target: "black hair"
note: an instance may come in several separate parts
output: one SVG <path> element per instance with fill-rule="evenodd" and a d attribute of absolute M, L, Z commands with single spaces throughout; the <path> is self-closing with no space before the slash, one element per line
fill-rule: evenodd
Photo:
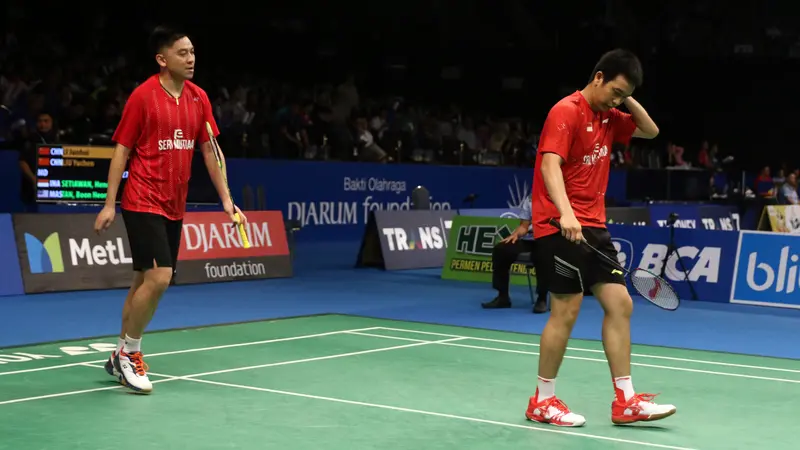
<path fill-rule="evenodd" d="M 633 52 L 623 49 L 615 49 L 604 54 L 597 63 L 591 75 L 589 82 L 592 81 L 598 72 L 602 72 L 603 76 L 604 84 L 620 75 L 624 76 L 636 89 L 643 84 L 643 71 L 641 63 L 637 56 Z"/>
<path fill-rule="evenodd" d="M 177 41 L 187 36 L 187 34 L 170 27 L 161 25 L 155 28 L 151 33 L 149 39 L 149 48 L 154 54 L 159 53 L 166 47 L 170 47 Z"/>

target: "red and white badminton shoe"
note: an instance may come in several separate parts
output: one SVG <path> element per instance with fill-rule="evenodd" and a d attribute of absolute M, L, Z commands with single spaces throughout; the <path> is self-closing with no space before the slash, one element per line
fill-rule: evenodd
<path fill-rule="evenodd" d="M 141 352 L 126 353 L 123 349 L 117 356 L 114 362 L 114 366 L 120 374 L 120 382 L 125 386 L 139 393 L 148 393 L 152 392 L 152 385 L 146 373 L 148 369 L 147 365 L 143 360 L 143 356 Z"/>
<path fill-rule="evenodd" d="M 641 421 L 653 421 L 663 419 L 672 415 L 677 411 L 676 406 L 667 404 L 661 405 L 651 401 L 658 395 L 656 394 L 641 393 L 633 396 L 626 401 L 616 396 L 611 406 L 612 412 L 612 422 L 616 424 L 628 424 Z"/>
<path fill-rule="evenodd" d="M 555 396 L 539 401 L 538 398 L 539 394 L 537 389 L 535 395 L 530 398 L 528 407 L 525 414 L 527 419 L 532 421 L 564 427 L 579 427 L 584 425 L 586 421 L 584 417 L 570 411 L 566 404 Z"/>

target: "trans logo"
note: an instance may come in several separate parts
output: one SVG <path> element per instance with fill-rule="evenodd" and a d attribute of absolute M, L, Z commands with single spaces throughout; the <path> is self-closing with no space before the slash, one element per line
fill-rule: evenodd
<path fill-rule="evenodd" d="M 447 247 L 447 241 L 446 236 L 452 225 L 451 219 L 442 221 L 444 228 L 437 226 L 424 226 L 416 227 L 416 230 L 412 228 L 407 230 L 399 227 L 385 228 L 381 230 L 386 240 L 390 251 L 429 250 L 440 250 Z"/>
<path fill-rule="evenodd" d="M 730 302 L 735 303 L 776 306 L 800 309 L 800 236 L 782 233 L 769 233 L 745 231 L 740 234 L 738 253 L 736 260 L 735 277 Z"/>

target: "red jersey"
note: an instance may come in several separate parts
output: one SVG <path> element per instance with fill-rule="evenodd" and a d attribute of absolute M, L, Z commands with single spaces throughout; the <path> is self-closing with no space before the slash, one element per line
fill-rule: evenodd
<path fill-rule="evenodd" d="M 188 187 L 195 148 L 210 140 L 204 122 L 210 122 L 215 136 L 219 134 L 209 99 L 205 91 L 187 80 L 180 97 L 176 99 L 162 87 L 157 74 L 148 79 L 134 90 L 127 101 L 113 139 L 117 143 L 131 149 L 127 181 L 121 200 L 121 207 L 127 210 L 161 215 L 171 220 L 181 220 L 185 213 Z"/>
<path fill-rule="evenodd" d="M 532 221 L 534 236 L 539 238 L 559 231 L 548 223 L 551 218 L 559 219 L 560 215 L 546 188 L 541 170 L 542 159 L 545 153 L 555 153 L 565 160 L 561 167 L 567 195 L 576 217 L 582 226 L 605 228 L 606 217 L 605 204 L 605 193 L 608 183 L 610 164 L 610 154 L 613 143 L 628 144 L 637 126 L 631 116 L 616 109 L 605 112 L 594 112 L 579 90 L 557 102 L 549 112 L 541 133 L 535 165 L 532 192 Z"/>

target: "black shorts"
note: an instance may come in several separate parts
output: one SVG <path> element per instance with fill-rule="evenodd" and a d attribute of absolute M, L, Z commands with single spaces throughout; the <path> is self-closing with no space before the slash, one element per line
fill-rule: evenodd
<path fill-rule="evenodd" d="M 122 215 L 125 225 L 129 242 L 134 271 L 142 271 L 156 267 L 171 267 L 175 272 L 180 244 L 182 227 L 182 220 L 171 220 L 156 214 L 121 210 Z"/>
<path fill-rule="evenodd" d="M 610 261 L 597 254 L 585 245 L 569 242 L 560 232 L 537 239 L 537 276 L 543 278 L 550 293 L 561 294 L 591 293 L 591 287 L 598 283 L 614 283 L 626 285 L 623 272 Z M 607 229 L 602 228 L 584 227 L 582 233 L 587 242 L 614 261 L 618 261 L 616 249 L 611 240 L 611 236 Z"/>

